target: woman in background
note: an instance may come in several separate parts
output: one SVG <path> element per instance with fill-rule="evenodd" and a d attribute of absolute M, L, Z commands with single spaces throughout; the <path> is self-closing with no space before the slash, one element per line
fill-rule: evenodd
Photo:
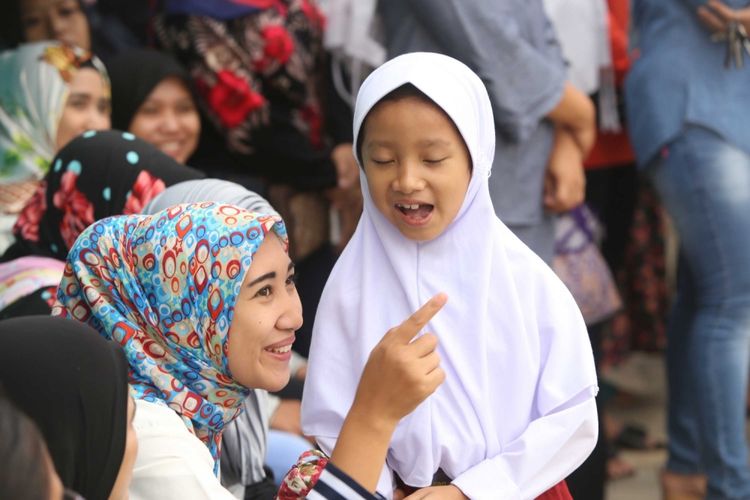
<path fill-rule="evenodd" d="M 163 152 L 184 165 L 197 148 L 201 131 L 201 122 L 188 73 L 175 59 L 167 54 L 150 49 L 133 49 L 116 56 L 107 64 L 112 84 L 112 127 L 128 131 L 159 148 Z"/>
<path fill-rule="evenodd" d="M 49 169 L 52 159 L 56 152 L 76 136 L 87 130 L 106 129 L 110 127 L 110 89 L 106 71 L 101 62 L 87 51 L 55 42 L 38 42 L 0 53 L 0 252 L 11 243 L 10 230 L 19 212 L 35 191 L 39 182 Z"/>

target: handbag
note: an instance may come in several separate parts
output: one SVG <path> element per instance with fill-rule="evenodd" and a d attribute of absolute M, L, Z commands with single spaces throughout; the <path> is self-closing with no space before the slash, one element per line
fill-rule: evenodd
<path fill-rule="evenodd" d="M 622 308 L 622 301 L 615 284 L 612 274 L 599 250 L 598 241 L 601 234 L 601 227 L 595 216 L 585 204 L 557 217 L 555 231 L 555 253 L 552 268 L 570 291 L 579 307 L 587 325 L 592 325 L 607 319 Z"/>

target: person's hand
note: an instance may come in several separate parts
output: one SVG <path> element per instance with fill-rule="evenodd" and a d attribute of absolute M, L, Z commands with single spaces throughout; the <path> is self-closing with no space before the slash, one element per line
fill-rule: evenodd
<path fill-rule="evenodd" d="M 440 358 L 437 352 L 438 339 L 434 334 L 426 333 L 412 341 L 430 320 L 446 303 L 448 297 L 444 294 L 438 294 L 430 300 L 401 324 L 389 330 L 371 352 L 360 380 L 352 408 L 362 409 L 372 418 L 378 418 L 394 426 L 405 416 L 410 413 L 444 381 L 446 375 L 440 366 Z"/>
<path fill-rule="evenodd" d="M 720 0 L 710 0 L 705 4 L 697 9 L 697 14 L 700 21 L 710 30 L 715 33 L 724 33 L 728 30 L 730 23 L 735 22 L 742 24 L 747 32 L 750 33 L 750 7 L 746 7 L 738 9 L 734 9 L 728 6 Z"/>
<path fill-rule="evenodd" d="M 583 165 L 583 157 L 575 141 L 567 130 L 558 128 L 553 149 L 550 156 L 545 177 L 543 203 L 546 210 L 553 213 L 561 213 L 571 210 L 583 202 L 585 197 L 585 175 Z"/>
<path fill-rule="evenodd" d="M 352 143 L 342 143 L 333 148 L 331 154 L 331 159 L 337 171 L 337 184 L 338 188 L 346 190 L 357 184 L 359 178 L 360 170 L 353 153 L 352 147 Z"/>
<path fill-rule="evenodd" d="M 270 428 L 281 431 L 283 431 L 302 436 L 301 421 L 301 403 L 297 400 L 288 400 L 284 399 L 279 405 L 270 420 Z"/>
<path fill-rule="evenodd" d="M 463 494 L 459 488 L 453 485 L 447 485 L 445 486 L 438 486 L 423 488 L 406 497 L 406 500 L 419 500 L 423 499 L 436 500 L 467 500 L 468 498 Z"/>
<path fill-rule="evenodd" d="M 445 378 L 436 349 L 438 342 L 436 335 L 425 334 L 413 340 L 429 321 L 446 304 L 447 296 L 441 293 L 432 298 L 400 325 L 389 330 L 371 352 L 359 382 L 354 400 L 345 420 L 331 457 L 333 463 L 370 492 L 374 492 L 381 472 L 392 435 L 399 421 L 414 410 L 417 406 L 436 390 Z"/>
<path fill-rule="evenodd" d="M 553 122 L 557 128 L 564 128 L 568 130 L 578 147 L 583 157 L 587 156 L 593 147 L 596 137 L 596 111 L 593 101 L 586 95 L 569 82 L 565 82 L 563 89 L 563 95 L 554 109 L 547 114 L 547 118 Z"/>

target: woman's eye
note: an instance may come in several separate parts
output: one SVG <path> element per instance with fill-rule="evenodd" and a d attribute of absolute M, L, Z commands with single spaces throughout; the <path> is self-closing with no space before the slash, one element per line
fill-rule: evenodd
<path fill-rule="evenodd" d="M 139 109 L 137 113 L 140 114 L 151 115 L 155 115 L 159 113 L 159 108 L 155 106 L 144 106 Z"/>
<path fill-rule="evenodd" d="M 374 157 L 371 161 L 376 164 L 379 165 L 385 165 L 390 163 L 394 160 L 386 159 L 376 159 Z"/>
<path fill-rule="evenodd" d="M 88 99 L 75 98 L 68 101 L 68 105 L 73 108 L 79 110 L 85 110 L 88 105 Z"/>
<path fill-rule="evenodd" d="M 182 114 L 191 113 L 195 112 L 196 110 L 195 106 L 191 103 L 182 103 L 177 106 L 177 112 Z"/>
<path fill-rule="evenodd" d="M 256 295 L 255 293 L 255 297 L 267 297 L 271 295 L 272 291 L 272 287 L 270 286 L 266 286 L 257 291 Z"/>
<path fill-rule="evenodd" d="M 425 163 L 430 164 L 432 165 L 441 163 L 447 159 L 447 157 L 443 158 L 435 159 L 428 159 L 430 158 L 424 159 L 424 161 Z"/>
<path fill-rule="evenodd" d="M 73 1 L 71 2 L 66 2 L 58 7 L 58 14 L 62 17 L 66 17 L 77 14 L 80 10 L 77 2 Z"/>
<path fill-rule="evenodd" d="M 287 278 L 286 283 L 287 286 L 296 286 L 297 280 L 297 278 L 296 273 L 295 275 L 291 275 Z"/>
<path fill-rule="evenodd" d="M 109 99 L 102 99 L 98 101 L 97 108 L 100 113 L 105 114 L 110 114 L 111 112 L 111 103 Z"/>

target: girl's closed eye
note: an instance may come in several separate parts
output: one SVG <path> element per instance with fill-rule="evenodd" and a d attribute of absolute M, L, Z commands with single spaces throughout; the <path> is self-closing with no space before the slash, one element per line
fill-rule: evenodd
<path fill-rule="evenodd" d="M 448 155 L 444 157 L 430 158 L 426 158 L 422 161 L 425 163 L 433 165 L 442 163 L 450 158 Z"/>

